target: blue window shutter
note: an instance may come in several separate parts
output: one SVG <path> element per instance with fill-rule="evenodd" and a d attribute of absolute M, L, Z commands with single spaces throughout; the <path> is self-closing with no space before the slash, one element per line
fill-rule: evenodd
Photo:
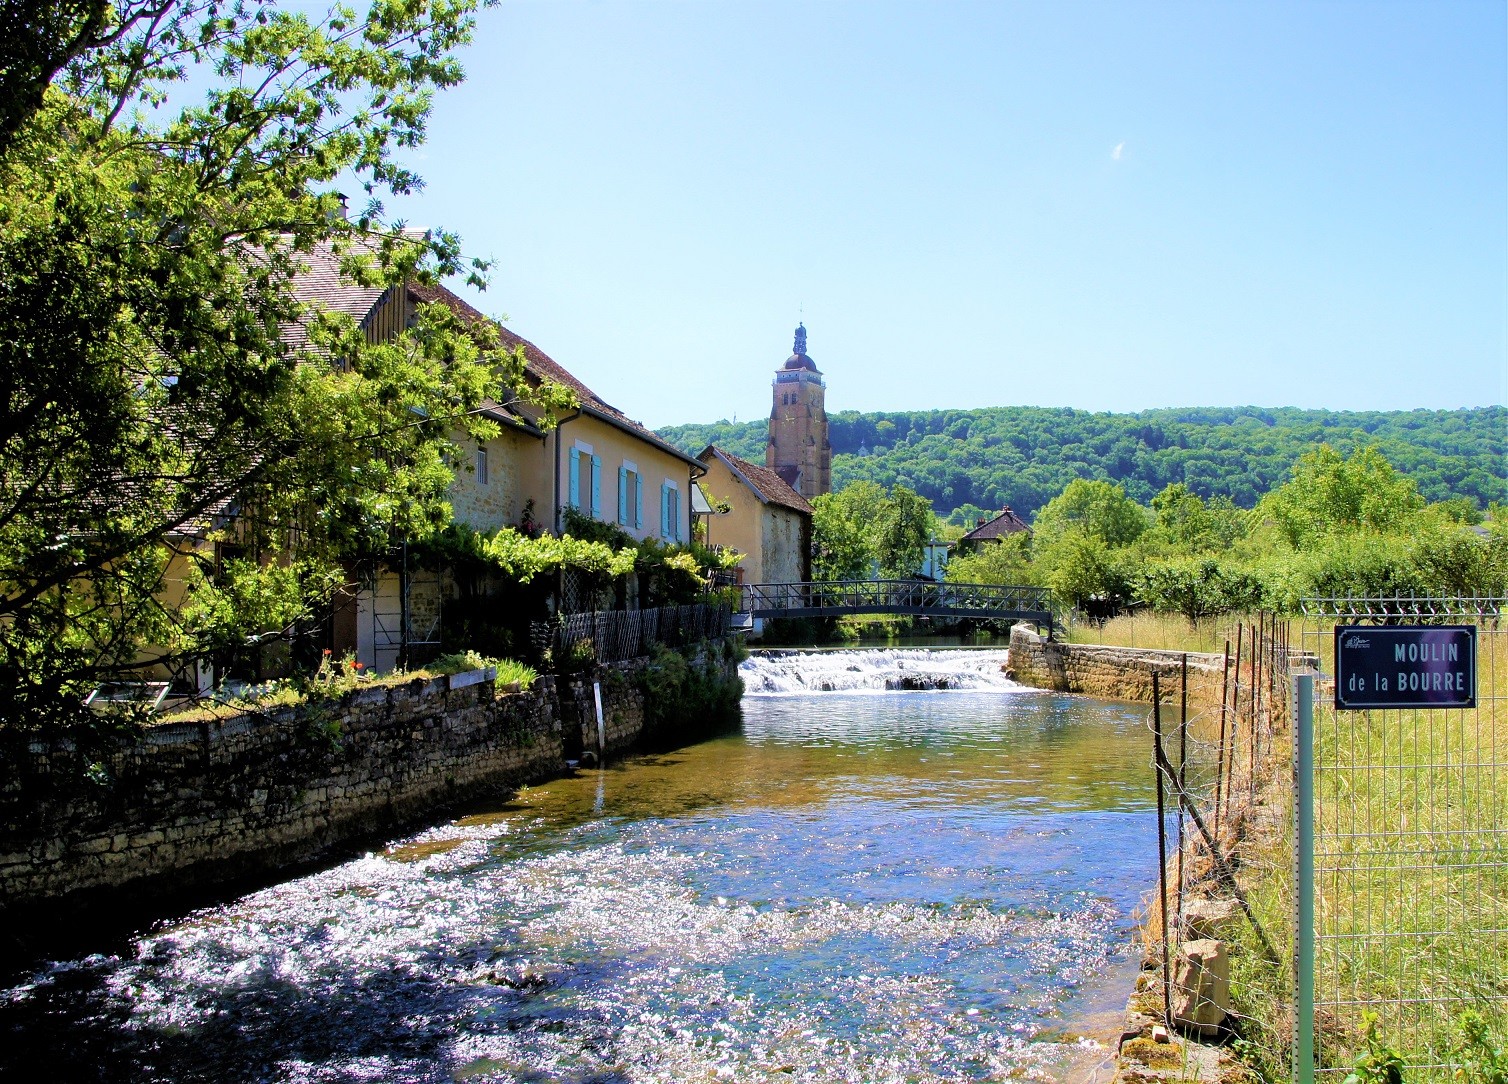
<path fill-rule="evenodd" d="M 569 454 L 569 474 L 568 503 L 570 507 L 579 508 L 581 503 L 580 494 L 580 450 L 572 448 Z"/>
<path fill-rule="evenodd" d="M 617 519 L 619 524 L 627 525 L 628 475 L 626 468 L 620 466 L 618 470 L 618 514 Z"/>
<path fill-rule="evenodd" d="M 681 540 L 680 527 L 680 494 L 679 490 L 672 490 L 672 538 L 677 541 Z"/>
<path fill-rule="evenodd" d="M 662 538 L 669 536 L 669 488 L 662 483 L 660 494 L 661 498 L 660 505 L 661 516 L 660 533 Z"/>
<path fill-rule="evenodd" d="M 634 478 L 635 500 L 635 521 L 634 525 L 636 529 L 642 529 L 643 521 L 642 477 L 635 471 Z"/>
<path fill-rule="evenodd" d="M 599 456 L 594 454 L 591 458 L 591 513 L 594 518 L 601 519 L 601 461 Z"/>

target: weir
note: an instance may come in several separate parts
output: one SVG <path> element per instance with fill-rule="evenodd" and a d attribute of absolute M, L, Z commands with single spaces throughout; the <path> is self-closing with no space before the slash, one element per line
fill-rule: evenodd
<path fill-rule="evenodd" d="M 977 690 L 1002 691 L 1025 688 L 1004 675 L 1009 653 L 1003 650 L 936 650 L 876 648 L 809 652 L 772 649 L 754 652 L 739 670 L 748 695 L 778 694 L 795 695 L 818 692 L 949 690 Z"/>

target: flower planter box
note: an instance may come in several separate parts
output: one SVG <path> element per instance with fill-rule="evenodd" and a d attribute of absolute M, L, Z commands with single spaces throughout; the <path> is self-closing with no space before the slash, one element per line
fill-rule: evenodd
<path fill-rule="evenodd" d="M 495 666 L 450 675 L 448 679 L 448 688 L 452 691 L 487 682 L 495 681 L 497 676 L 497 670 Z"/>

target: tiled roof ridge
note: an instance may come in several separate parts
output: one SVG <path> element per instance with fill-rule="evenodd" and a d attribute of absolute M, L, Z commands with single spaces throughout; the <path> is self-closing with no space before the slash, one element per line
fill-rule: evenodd
<path fill-rule="evenodd" d="M 690 456 L 671 445 L 648 428 L 605 401 L 595 392 L 534 344 L 480 311 L 445 286 L 411 283 L 408 288 L 410 295 L 421 302 L 445 304 L 465 322 L 491 321 L 498 331 L 504 345 L 510 348 L 522 347 L 529 373 L 535 377 L 568 387 L 574 392 L 582 405 L 601 415 L 611 422 L 687 461 L 696 462 Z"/>
<path fill-rule="evenodd" d="M 754 464 L 715 445 L 709 445 L 706 451 L 720 458 L 746 481 L 759 498 L 766 503 L 775 504 L 809 515 L 814 511 L 808 501 L 770 468 Z"/>
<path fill-rule="evenodd" d="M 960 541 L 980 541 L 998 538 L 1005 534 L 1012 534 L 1030 530 L 1030 526 L 1007 505 L 998 513 L 965 534 Z"/>

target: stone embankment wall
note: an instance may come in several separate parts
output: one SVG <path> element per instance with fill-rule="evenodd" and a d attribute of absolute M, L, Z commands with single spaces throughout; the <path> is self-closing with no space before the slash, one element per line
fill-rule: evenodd
<path fill-rule="evenodd" d="M 333 700 L 260 714 L 154 726 L 90 769 L 70 747 L 35 749 L 29 762 L 0 782 L 0 905 L 32 913 L 65 903 L 68 910 L 146 900 L 260 877 L 370 841 L 453 808 L 565 773 L 568 760 L 599 748 L 593 682 L 600 683 L 607 753 L 622 752 L 645 736 L 645 699 L 637 679 L 648 660 L 635 660 L 568 679 L 541 678 L 528 693 L 499 690 L 490 671 L 366 687 Z M 737 682 L 735 653 L 713 643 L 691 659 L 713 681 Z"/>
<path fill-rule="evenodd" d="M 1219 655 L 1093 645 L 1057 643 L 1045 640 L 1020 623 L 1011 630 L 1008 673 L 1015 680 L 1035 687 L 1083 694 L 1106 699 L 1152 702 L 1152 674 L 1158 674 L 1162 702 L 1177 704 L 1182 660 L 1188 658 L 1190 711 L 1218 709 L 1221 701 L 1223 658 Z"/>

